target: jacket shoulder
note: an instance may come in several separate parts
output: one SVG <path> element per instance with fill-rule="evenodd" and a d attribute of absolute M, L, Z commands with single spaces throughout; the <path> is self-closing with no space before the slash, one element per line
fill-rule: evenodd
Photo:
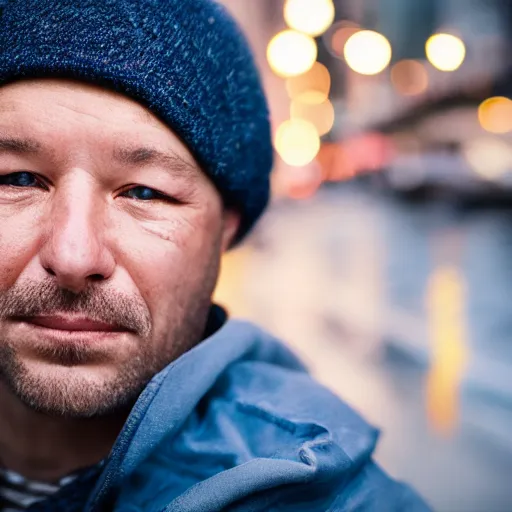
<path fill-rule="evenodd" d="M 212 390 L 209 400 L 213 403 L 218 399 L 224 403 L 228 402 L 239 411 L 248 417 L 259 417 L 266 420 L 269 428 L 273 427 L 292 428 L 307 424 L 313 425 L 334 443 L 340 445 L 354 463 L 361 458 L 367 458 L 373 451 L 377 442 L 379 433 L 377 429 L 370 425 L 348 404 L 305 372 L 274 365 L 268 362 L 254 361 L 244 361 L 236 364 L 227 370 Z"/>

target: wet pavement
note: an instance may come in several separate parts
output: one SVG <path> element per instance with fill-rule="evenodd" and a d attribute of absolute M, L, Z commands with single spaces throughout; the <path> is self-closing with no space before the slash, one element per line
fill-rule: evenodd
<path fill-rule="evenodd" d="M 371 422 L 383 430 L 376 458 L 395 477 L 412 483 L 439 512 L 512 512 L 512 503 L 512 251 L 512 212 L 500 210 L 465 210 L 446 202 L 407 204 L 357 186 L 325 189 L 307 202 L 277 202 L 248 243 L 226 257 L 218 298 L 237 316 L 250 318 L 282 338 L 303 358 L 317 378 L 349 402 Z"/>

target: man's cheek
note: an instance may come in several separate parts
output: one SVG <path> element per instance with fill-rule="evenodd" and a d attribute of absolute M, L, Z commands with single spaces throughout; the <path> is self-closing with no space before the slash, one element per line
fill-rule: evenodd
<path fill-rule="evenodd" d="M 10 288 L 15 282 L 37 252 L 37 240 L 35 228 L 27 229 L 20 226 L 14 226 L 7 228 L 4 226 L 0 228 L 0 291 Z"/>
<path fill-rule="evenodd" d="M 13 265 L 10 265 L 9 262 L 5 262 L 5 259 L 3 258 L 1 248 L 0 250 L 0 292 L 9 289 L 15 281 L 16 270 Z"/>
<path fill-rule="evenodd" d="M 163 320 L 165 324 L 170 321 L 172 316 L 175 320 L 182 315 L 190 300 L 203 285 L 204 271 L 205 265 L 197 254 L 186 254 L 175 251 L 161 252 L 154 260 L 154 264 L 142 274 L 140 272 L 138 287 L 142 295 L 150 306 L 152 317 L 158 322 Z"/>

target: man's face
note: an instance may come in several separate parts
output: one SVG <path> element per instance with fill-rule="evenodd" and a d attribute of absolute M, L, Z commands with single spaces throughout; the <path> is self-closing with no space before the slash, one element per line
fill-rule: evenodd
<path fill-rule="evenodd" d="M 143 107 L 123 96 L 83 84 L 52 80 L 17 82 L 0 89 L 0 381 L 29 406 L 48 414 L 85 417 L 109 413 L 130 405 L 153 375 L 200 340 L 218 273 L 220 254 L 229 244 L 239 222 L 234 214 L 224 211 L 219 194 L 176 135 Z"/>

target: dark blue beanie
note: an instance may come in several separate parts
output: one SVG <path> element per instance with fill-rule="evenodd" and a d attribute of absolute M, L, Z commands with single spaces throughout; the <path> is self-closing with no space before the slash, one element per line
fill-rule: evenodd
<path fill-rule="evenodd" d="M 23 78 L 57 77 L 75 79 L 97 84 L 128 95 L 148 108 L 180 136 L 219 190 L 227 206 L 237 208 L 242 213 L 242 224 L 238 236 L 239 240 L 248 232 L 267 205 L 269 194 L 269 177 L 272 165 L 272 151 L 268 110 L 258 73 L 248 46 L 238 27 L 223 7 L 211 0 L 0 0 L 0 85 Z"/>

